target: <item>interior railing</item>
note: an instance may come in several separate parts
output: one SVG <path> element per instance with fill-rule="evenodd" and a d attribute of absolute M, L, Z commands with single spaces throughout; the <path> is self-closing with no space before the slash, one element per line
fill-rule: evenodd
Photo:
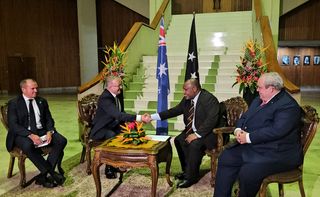
<path fill-rule="evenodd" d="M 140 32 L 147 33 L 149 38 L 153 39 L 155 43 L 146 41 L 145 45 L 149 44 L 153 44 L 156 52 L 157 46 L 157 40 L 152 37 L 158 38 L 159 34 L 159 31 L 156 31 L 158 28 L 160 20 L 162 15 L 164 15 L 165 19 L 167 25 L 171 19 L 171 5 L 170 0 L 163 0 L 162 4 L 157 12 L 150 25 L 140 22 L 136 22 L 132 27 L 123 40 L 119 46 L 122 51 L 127 51 L 133 48 L 130 53 L 127 60 L 127 66 L 129 67 L 127 70 L 133 71 L 139 63 L 141 57 L 141 53 L 137 53 L 136 47 L 135 40 L 138 40 L 137 42 L 141 42 L 141 38 L 139 41 L 139 37 Z M 81 94 L 88 90 L 99 83 L 102 76 L 102 72 L 101 72 L 88 82 L 82 85 L 78 89 L 78 94 Z M 148 36 L 144 36 L 144 40 L 145 38 Z"/>
<path fill-rule="evenodd" d="M 258 25 L 260 29 L 257 31 L 261 31 L 262 39 L 264 47 L 267 47 L 265 54 L 266 54 L 266 61 L 268 64 L 268 69 L 269 71 L 278 72 L 283 79 L 285 88 L 291 93 L 296 93 L 300 91 L 299 87 L 298 87 L 291 82 L 285 75 L 278 62 L 277 57 L 276 47 L 275 47 L 269 20 L 268 16 L 264 16 L 262 15 L 262 11 L 261 0 L 254 0 L 254 5 L 255 21 L 252 22 L 258 23 Z M 257 37 L 259 37 L 259 34 L 258 36 L 256 32 Z M 258 27 L 256 26 L 254 25 L 254 27 Z"/>

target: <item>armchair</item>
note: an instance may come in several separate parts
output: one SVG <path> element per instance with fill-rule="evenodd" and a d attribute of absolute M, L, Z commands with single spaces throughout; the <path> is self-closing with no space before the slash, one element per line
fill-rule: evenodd
<path fill-rule="evenodd" d="M 99 97 L 99 95 L 93 94 L 89 94 L 84 97 L 80 100 L 78 102 L 78 107 L 79 125 L 80 129 L 79 132 L 79 136 L 81 143 L 83 147 L 80 160 L 80 163 L 83 163 L 86 159 L 87 163 L 87 167 L 86 171 L 88 175 L 91 174 L 91 151 L 92 147 L 94 147 L 102 143 L 104 141 L 96 141 L 89 139 L 90 131 L 92 126 L 92 122 L 94 117 L 96 113 L 97 106 L 97 102 Z"/>
<path fill-rule="evenodd" d="M 268 184 L 271 183 L 278 183 L 279 192 L 279 196 L 283 197 L 284 193 L 283 184 L 288 183 L 298 182 L 301 196 L 305 197 L 305 193 L 303 183 L 303 164 L 295 169 L 290 171 L 274 174 L 264 178 L 259 191 L 259 197 L 265 197 Z M 319 117 L 316 109 L 312 107 L 307 105 L 308 106 L 302 106 L 302 118 L 301 139 L 301 143 L 303 147 L 303 153 L 305 157 L 305 155 L 315 135 L 317 130 L 317 126 L 319 122 Z"/>
<path fill-rule="evenodd" d="M 9 152 L 10 156 L 9 166 L 7 174 L 7 178 L 11 178 L 12 176 L 16 156 L 18 159 L 18 166 L 20 174 L 20 180 L 19 184 L 21 187 L 25 187 L 27 186 L 26 182 L 26 178 L 25 161 L 27 157 L 28 156 L 24 154 L 21 149 L 15 146 L 15 147 Z M 4 126 L 7 130 L 7 132 L 9 127 L 8 124 L 7 114 L 8 108 L 8 104 L 7 104 L 0 106 L 1 114 L 1 121 Z M 43 153 L 44 156 L 50 153 L 51 149 L 50 147 L 41 147 L 41 149 Z M 62 168 L 61 167 L 61 160 L 57 165 L 57 167 L 60 173 L 62 174 L 64 173 Z"/>
<path fill-rule="evenodd" d="M 229 134 L 233 133 L 235 126 L 236 122 L 241 116 L 248 108 L 247 104 L 243 98 L 241 97 L 234 97 L 220 103 L 220 115 L 226 117 L 222 117 L 226 120 L 226 125 L 222 127 L 218 128 L 216 128 L 212 131 L 217 135 L 217 146 L 215 149 L 211 150 L 207 150 L 206 152 L 211 158 L 211 180 L 210 182 L 212 187 L 214 187 L 217 167 L 217 162 L 218 157 L 224 148 L 224 146 L 228 144 L 229 140 Z"/>

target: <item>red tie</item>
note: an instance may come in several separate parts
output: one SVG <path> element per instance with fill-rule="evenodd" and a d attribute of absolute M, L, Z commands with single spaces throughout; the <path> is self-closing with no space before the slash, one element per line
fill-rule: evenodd
<path fill-rule="evenodd" d="M 262 103 L 260 105 L 261 107 L 267 104 L 266 102 L 262 101 Z"/>

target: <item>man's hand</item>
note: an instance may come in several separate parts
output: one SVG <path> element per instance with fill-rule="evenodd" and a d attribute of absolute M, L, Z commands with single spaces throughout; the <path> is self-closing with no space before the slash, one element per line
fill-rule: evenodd
<path fill-rule="evenodd" d="M 195 134 L 191 134 L 187 136 L 186 140 L 188 144 L 192 142 L 193 140 L 198 139 L 197 135 Z"/>
<path fill-rule="evenodd" d="M 39 136 L 34 134 L 30 134 L 28 137 L 32 140 L 35 145 L 39 145 L 43 143 L 43 142 Z"/>
<path fill-rule="evenodd" d="M 52 132 L 50 131 L 48 131 L 46 135 L 47 142 L 49 145 L 52 139 Z"/>
<path fill-rule="evenodd" d="M 236 137 L 237 141 L 241 144 L 243 144 L 247 143 L 246 138 L 247 132 L 243 131 L 244 130 L 240 130 L 236 132 Z"/>
<path fill-rule="evenodd" d="M 145 123 L 150 123 L 152 120 L 150 114 L 146 113 L 143 115 L 142 116 L 142 121 Z"/>

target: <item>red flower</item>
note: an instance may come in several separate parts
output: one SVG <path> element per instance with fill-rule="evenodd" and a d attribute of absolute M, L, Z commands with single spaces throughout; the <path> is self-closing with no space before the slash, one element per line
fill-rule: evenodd
<path fill-rule="evenodd" d="M 132 130 L 135 128 L 135 124 L 137 124 L 135 122 L 131 122 L 128 124 L 128 128 Z"/>
<path fill-rule="evenodd" d="M 257 82 L 259 78 L 263 73 L 267 72 L 267 66 L 262 61 L 264 49 L 258 44 L 256 40 L 250 40 L 246 42 L 244 50 L 244 56 L 240 58 L 240 64 L 236 64 L 238 76 L 237 74 L 236 79 L 236 80 L 232 87 L 237 84 L 240 84 L 239 91 L 239 93 L 248 88 L 249 88 L 252 93 L 256 90 L 257 86 Z"/>

